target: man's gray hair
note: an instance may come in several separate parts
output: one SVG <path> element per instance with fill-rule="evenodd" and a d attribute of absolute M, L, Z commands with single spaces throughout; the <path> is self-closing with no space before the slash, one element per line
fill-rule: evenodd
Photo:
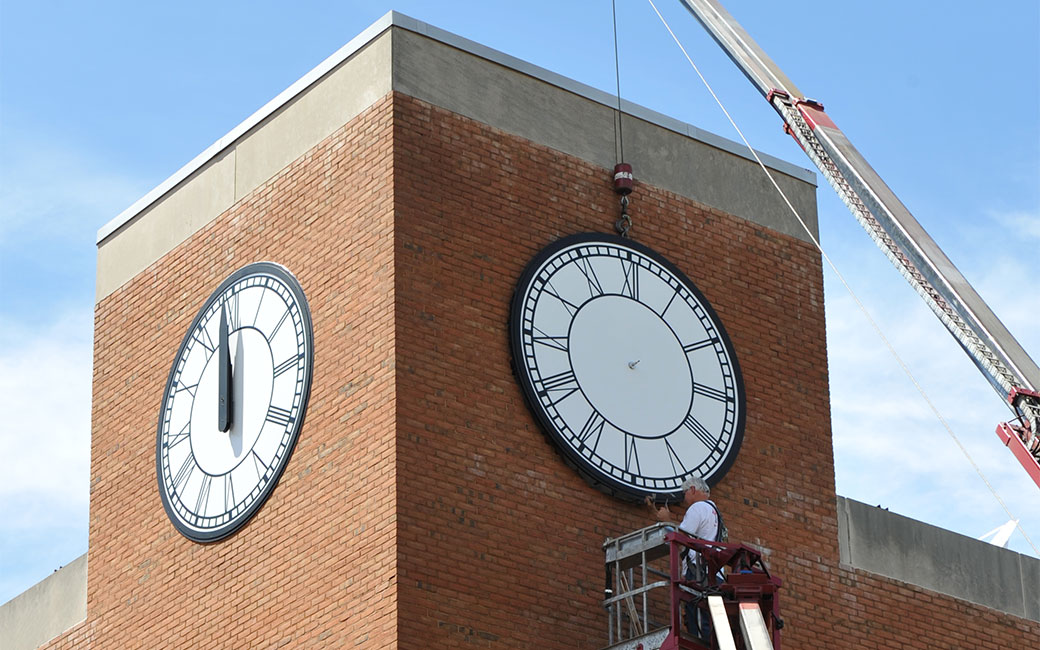
<path fill-rule="evenodd" d="M 701 492 L 705 494 L 710 494 L 710 488 L 704 479 L 698 476 L 691 476 L 686 478 L 681 485 L 681 491 L 685 493 L 689 489 L 692 487 L 696 488 L 698 492 Z"/>

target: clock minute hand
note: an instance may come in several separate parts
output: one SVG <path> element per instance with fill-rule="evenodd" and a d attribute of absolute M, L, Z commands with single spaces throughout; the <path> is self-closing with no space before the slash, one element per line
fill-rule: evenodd
<path fill-rule="evenodd" d="M 219 380 L 218 385 L 218 429 L 224 433 L 231 428 L 233 408 L 232 370 L 229 349 L 229 341 L 228 324 L 225 310 L 222 305 L 219 330 L 218 355 Z"/>

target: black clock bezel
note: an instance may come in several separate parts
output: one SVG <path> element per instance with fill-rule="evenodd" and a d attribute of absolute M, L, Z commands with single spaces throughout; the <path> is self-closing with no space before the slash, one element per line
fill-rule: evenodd
<path fill-rule="evenodd" d="M 714 485 L 726 475 L 736 460 L 742 446 L 746 420 L 746 395 L 740 365 L 731 340 L 720 318 L 708 300 L 686 274 L 656 251 L 631 239 L 605 233 L 586 232 L 565 236 L 545 246 L 526 265 L 515 287 L 511 301 L 508 327 L 512 369 L 522 390 L 525 402 L 543 432 L 566 463 L 578 472 L 584 480 L 597 489 L 625 501 L 640 501 L 651 495 L 660 502 L 682 500 L 681 492 L 655 493 L 623 483 L 592 466 L 567 442 L 539 401 L 535 387 L 524 367 L 523 338 L 523 307 L 532 282 L 545 262 L 562 250 L 576 245 L 602 243 L 627 247 L 649 258 L 669 272 L 698 300 L 718 332 L 720 341 L 727 353 L 732 365 L 737 414 L 733 432 L 733 443 L 727 456 L 722 460 L 708 479 L 709 485 Z"/>
<path fill-rule="evenodd" d="M 207 297 L 189 326 L 173 358 L 170 371 L 161 396 L 156 438 L 156 478 L 163 507 L 168 518 L 182 535 L 195 542 L 210 543 L 222 540 L 236 533 L 254 517 L 273 492 L 290 461 L 304 423 L 312 380 L 314 360 L 314 346 L 313 327 L 310 309 L 303 289 L 296 277 L 285 267 L 274 262 L 263 261 L 251 263 L 233 272 Z M 275 277 L 291 292 L 297 304 L 306 338 L 305 367 L 299 410 L 283 459 L 252 504 L 235 518 L 220 527 L 205 531 L 199 531 L 184 525 L 176 515 L 167 495 L 162 472 L 162 449 L 164 416 L 171 387 L 175 379 L 178 363 L 198 325 L 213 303 L 230 287 L 244 278 L 256 275 L 267 275 Z"/>

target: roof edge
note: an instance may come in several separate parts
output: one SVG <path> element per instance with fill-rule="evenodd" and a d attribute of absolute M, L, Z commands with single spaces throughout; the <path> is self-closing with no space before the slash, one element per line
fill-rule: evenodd
<path fill-rule="evenodd" d="M 96 243 L 100 244 L 106 239 L 215 157 L 264 120 L 304 91 L 322 77 L 393 25 L 397 25 L 402 20 L 418 22 L 391 10 L 267 103 L 145 195 L 98 230 Z"/>
<path fill-rule="evenodd" d="M 246 134 L 389 28 L 400 27 L 509 68 L 590 100 L 614 108 L 617 104 L 616 97 L 606 92 L 423 22 L 391 10 L 223 136 L 153 189 L 99 229 L 95 243 L 99 245 Z M 749 160 L 755 161 L 744 145 L 623 99 L 620 108 L 626 114 L 675 132 Z M 814 172 L 765 153 L 757 152 L 763 163 L 791 177 L 816 186 L 816 176 Z"/>

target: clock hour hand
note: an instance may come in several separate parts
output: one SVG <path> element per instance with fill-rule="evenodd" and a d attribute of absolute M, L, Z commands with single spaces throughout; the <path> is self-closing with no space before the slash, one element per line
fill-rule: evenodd
<path fill-rule="evenodd" d="M 225 310 L 222 305 L 219 330 L 218 355 L 219 378 L 218 387 L 218 429 L 224 433 L 232 427 L 233 399 L 233 383 L 231 362 L 229 348 L 229 341 L 228 324 Z"/>

